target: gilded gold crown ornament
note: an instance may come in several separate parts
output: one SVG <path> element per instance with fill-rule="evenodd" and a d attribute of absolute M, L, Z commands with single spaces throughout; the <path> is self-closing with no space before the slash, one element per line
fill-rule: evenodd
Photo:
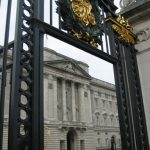
<path fill-rule="evenodd" d="M 58 0 L 56 1 L 57 7 L 58 5 L 57 12 L 61 17 L 61 23 L 62 29 L 67 30 L 70 34 L 83 41 L 84 41 L 94 47 L 98 47 L 98 45 L 101 45 L 101 41 L 102 43 L 100 36 L 103 34 L 102 29 L 102 18 L 100 15 L 100 9 L 98 8 L 98 4 L 96 1 L 90 0 Z"/>
<path fill-rule="evenodd" d="M 112 27 L 115 32 L 117 33 L 119 38 L 123 41 L 129 44 L 135 44 L 136 40 L 137 39 L 135 34 L 133 32 L 133 28 L 129 25 L 128 21 L 124 19 L 124 17 L 119 15 L 115 21 L 114 19 L 110 17 L 106 20 L 109 20 L 113 22 L 113 23 Z"/>
<path fill-rule="evenodd" d="M 125 20 L 123 16 L 119 15 L 117 19 L 115 20 L 118 22 L 122 25 L 127 29 L 131 31 L 132 33 L 133 29 L 129 24 L 128 20 Z"/>
<path fill-rule="evenodd" d="M 83 25 L 88 26 L 89 24 L 94 25 L 96 25 L 96 22 L 94 14 L 92 12 L 92 7 L 91 3 L 87 0 L 72 0 L 71 3 L 72 9 L 75 15 Z"/>

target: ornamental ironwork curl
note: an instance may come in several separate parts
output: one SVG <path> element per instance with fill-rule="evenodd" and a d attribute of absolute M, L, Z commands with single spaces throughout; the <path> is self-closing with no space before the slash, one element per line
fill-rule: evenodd
<path fill-rule="evenodd" d="M 98 1 L 82 0 L 57 0 L 56 3 L 58 7 L 57 9 L 57 13 L 60 15 L 61 19 L 61 28 L 68 31 L 70 34 L 80 39 L 93 46 L 94 47 L 98 47 L 98 45 L 101 45 L 102 41 L 101 42 L 101 37 L 103 33 L 102 24 L 102 17 L 100 14 L 101 12 L 98 5 Z"/>

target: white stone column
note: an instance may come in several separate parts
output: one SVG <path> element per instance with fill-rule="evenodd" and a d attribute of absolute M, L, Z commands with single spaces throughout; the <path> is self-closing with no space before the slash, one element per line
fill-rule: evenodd
<path fill-rule="evenodd" d="M 80 120 L 81 122 L 85 122 L 85 110 L 84 97 L 84 85 L 82 84 L 80 84 L 80 91 L 79 89 L 80 93 Z"/>
<path fill-rule="evenodd" d="M 74 82 L 71 82 L 72 92 L 72 109 L 73 121 L 76 121 L 76 110 L 75 97 L 75 86 Z"/>
<path fill-rule="evenodd" d="M 54 106 L 51 107 L 53 107 L 54 119 L 58 120 L 57 109 L 57 77 L 55 76 L 53 76 L 53 87 L 54 85 L 53 90 L 53 99 L 54 97 L 53 102 Z"/>
<path fill-rule="evenodd" d="M 63 100 L 63 121 L 67 121 L 67 114 L 66 110 L 67 112 L 66 107 L 66 84 L 64 78 L 62 81 L 62 88 L 63 92 L 62 90 Z"/>

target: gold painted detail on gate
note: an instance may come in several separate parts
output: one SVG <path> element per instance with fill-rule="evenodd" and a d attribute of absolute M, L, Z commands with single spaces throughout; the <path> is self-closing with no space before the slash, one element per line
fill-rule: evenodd
<path fill-rule="evenodd" d="M 120 39 L 123 41 L 124 41 L 130 44 L 135 44 L 135 40 L 133 36 L 131 36 L 129 32 L 126 28 L 120 27 L 114 24 L 113 23 L 112 27 L 118 34 Z"/>
<path fill-rule="evenodd" d="M 121 24 L 121 25 L 127 29 L 132 32 L 133 30 L 133 29 L 129 24 L 128 20 L 125 20 L 123 16 L 119 15 L 117 19 L 116 20 L 117 22 Z"/>
<path fill-rule="evenodd" d="M 95 1 L 89 0 L 56 0 L 56 3 L 58 7 L 57 10 L 57 12 L 61 18 L 60 20 L 61 24 L 61 28 L 64 30 L 67 30 L 67 33 L 70 34 L 86 43 L 92 45 L 90 46 L 96 47 L 100 46 L 102 43 L 102 38 L 101 38 L 103 34 L 103 25 L 102 21 L 101 10 L 99 9 L 99 5 Z"/>
<path fill-rule="evenodd" d="M 71 3 L 72 8 L 73 12 L 75 15 L 83 25 L 88 26 L 90 24 L 92 25 L 96 25 L 96 22 L 94 14 L 92 12 L 92 6 L 90 2 L 88 1 L 90 0 L 72 0 Z"/>
<path fill-rule="evenodd" d="M 137 39 L 135 34 L 133 32 L 133 28 L 129 25 L 128 21 L 123 18 L 125 17 L 119 16 L 118 17 L 115 21 L 113 18 L 109 18 L 107 19 L 113 22 L 112 29 L 113 27 L 113 29 L 118 35 L 121 40 L 129 44 L 135 44 L 136 40 Z"/>

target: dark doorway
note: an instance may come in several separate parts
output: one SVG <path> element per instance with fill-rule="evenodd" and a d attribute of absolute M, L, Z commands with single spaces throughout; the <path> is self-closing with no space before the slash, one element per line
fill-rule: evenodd
<path fill-rule="evenodd" d="M 67 150 L 76 150 L 76 135 L 74 131 L 72 130 L 70 130 L 67 135 Z"/>

